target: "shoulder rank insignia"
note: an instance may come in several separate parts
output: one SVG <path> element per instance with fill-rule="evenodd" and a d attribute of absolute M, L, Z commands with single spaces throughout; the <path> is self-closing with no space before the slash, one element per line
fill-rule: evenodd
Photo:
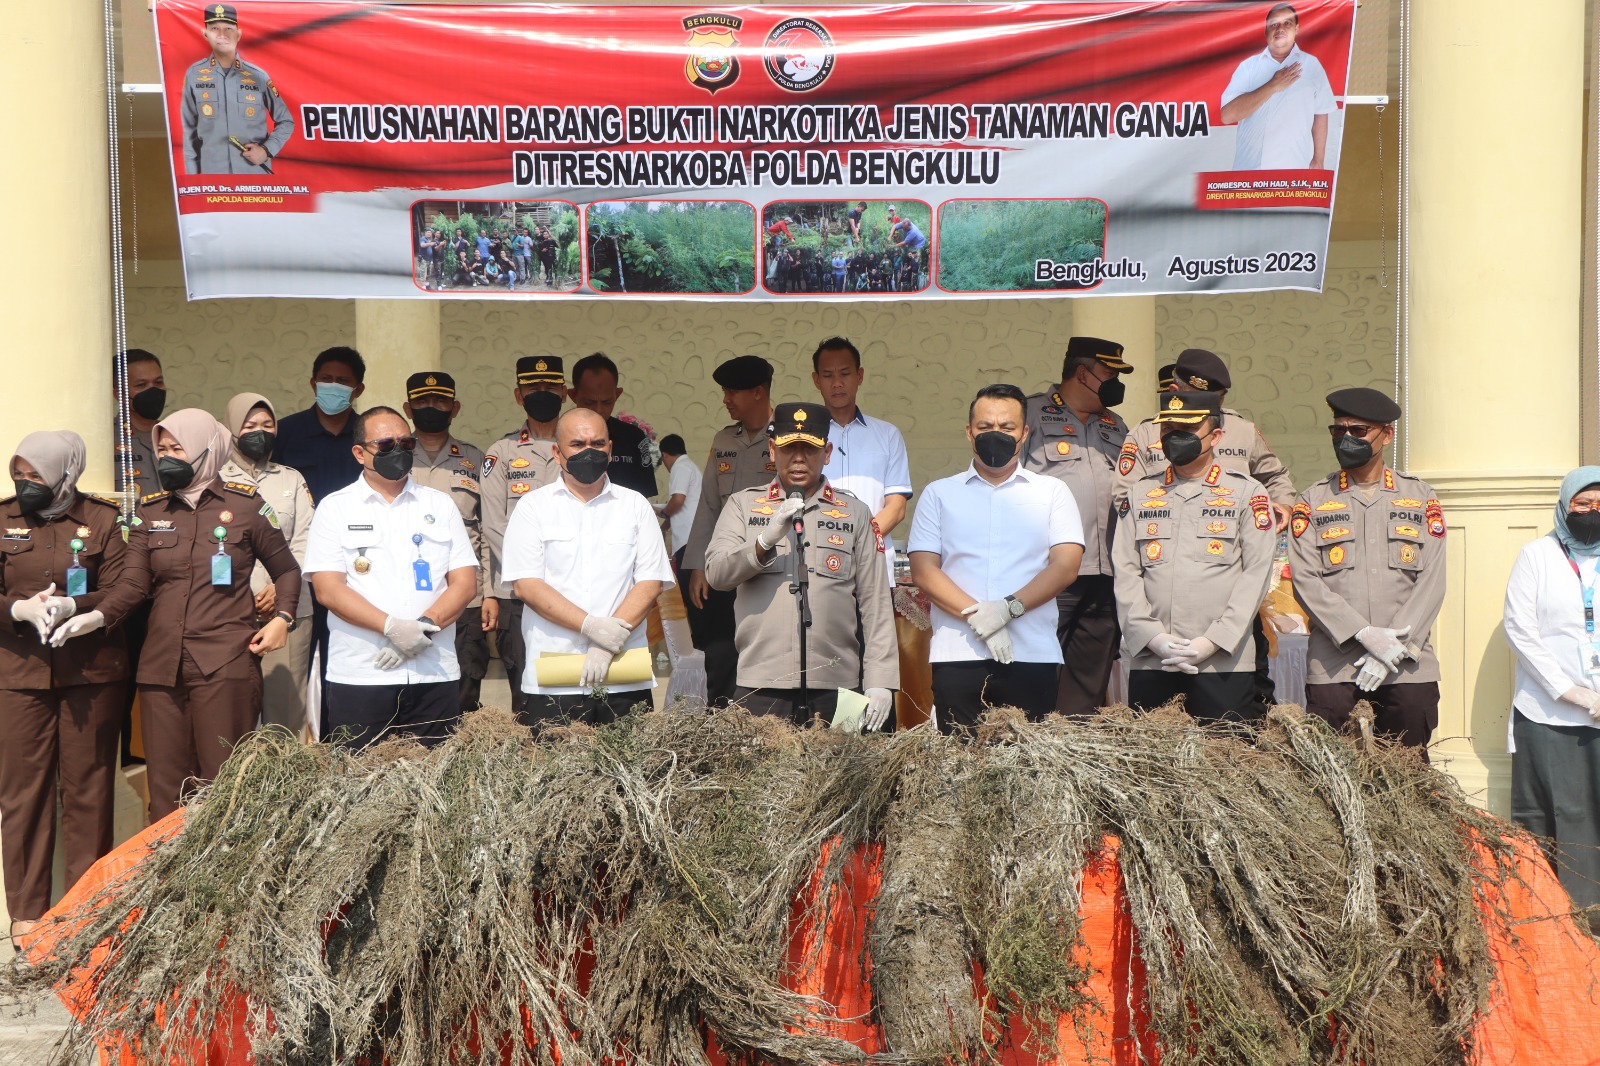
<path fill-rule="evenodd" d="M 243 482 L 224 481 L 224 488 L 237 494 L 249 497 L 253 497 L 258 495 L 258 490 L 255 485 Z"/>
<path fill-rule="evenodd" d="M 1348 491 L 1350 484 L 1350 479 L 1348 471 L 1342 470 L 1338 473 L 1337 482 L 1337 488 L 1339 492 L 1343 492 Z"/>
<path fill-rule="evenodd" d="M 1205 484 L 1209 486 L 1214 486 L 1219 482 L 1223 471 L 1220 465 L 1213 464 L 1203 479 Z"/>
<path fill-rule="evenodd" d="M 1059 392 L 1052 392 L 1050 396 L 1050 404 L 1058 408 L 1064 406 L 1064 399 L 1060 396 Z"/>
<path fill-rule="evenodd" d="M 449 455 L 452 457 L 459 457 L 462 453 L 459 445 L 453 444 L 450 446 Z"/>
<path fill-rule="evenodd" d="M 766 499 L 775 501 L 782 499 L 782 488 L 778 483 L 774 482 L 769 487 L 767 492 Z"/>
<path fill-rule="evenodd" d="M 1385 466 L 1383 473 L 1383 482 L 1384 490 L 1390 492 L 1395 491 L 1396 485 L 1394 472 Z"/>
<path fill-rule="evenodd" d="M 101 504 L 120 509 L 123 502 L 121 499 L 92 493 L 82 493 L 85 498 Z"/>
<path fill-rule="evenodd" d="M 170 495 L 169 491 L 164 490 L 145 495 L 140 498 L 140 503 L 144 504 L 158 501 Z"/>
<path fill-rule="evenodd" d="M 830 485 L 825 484 L 822 489 L 821 497 L 824 502 L 831 504 L 836 502 L 834 491 Z"/>
<path fill-rule="evenodd" d="M 1254 517 L 1254 525 L 1258 530 L 1270 531 L 1275 524 L 1268 497 L 1264 495 L 1256 495 L 1251 497 L 1249 504 Z M 1213 467 L 1214 472 L 1220 468 Z"/>

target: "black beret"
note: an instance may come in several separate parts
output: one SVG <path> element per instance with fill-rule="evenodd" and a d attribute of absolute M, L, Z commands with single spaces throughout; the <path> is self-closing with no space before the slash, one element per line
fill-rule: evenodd
<path fill-rule="evenodd" d="M 564 364 L 561 357 L 543 355 L 519 357 L 516 364 L 517 384 L 521 386 L 544 383 L 564 384 Z"/>
<path fill-rule="evenodd" d="M 1154 420 L 1157 424 L 1174 423 L 1185 425 L 1196 425 L 1208 417 L 1220 421 L 1221 415 L 1220 397 L 1215 393 L 1207 391 L 1179 391 L 1170 394 L 1159 410 Z"/>
<path fill-rule="evenodd" d="M 1401 415 L 1401 408 L 1390 397 L 1375 389 L 1363 387 L 1355 387 L 1333 391 L 1325 399 L 1335 415 L 1357 418 L 1376 424 L 1389 424 L 1397 421 Z"/>
<path fill-rule="evenodd" d="M 1220 391 L 1231 387 L 1231 380 L 1227 367 L 1215 353 L 1205 349 L 1191 348 L 1180 353 L 1175 365 L 1177 383 L 1181 388 L 1212 392 Z"/>
<path fill-rule="evenodd" d="M 774 372 L 772 365 L 765 359 L 754 355 L 744 355 L 727 360 L 716 367 L 713 373 L 714 382 L 723 388 L 737 390 L 754 388 L 760 386 L 770 386 Z"/>
<path fill-rule="evenodd" d="M 407 400 L 414 400 L 425 396 L 434 395 L 454 399 L 456 395 L 455 383 L 452 375 L 442 371 L 426 371 L 413 374 L 408 377 L 406 384 Z"/>
<path fill-rule="evenodd" d="M 805 402 L 782 403 L 775 407 L 772 421 L 769 425 L 768 433 L 775 445 L 781 447 L 798 441 L 820 448 L 826 446 L 830 416 L 827 408 L 821 404 Z"/>
<path fill-rule="evenodd" d="M 1123 346 L 1115 342 L 1094 337 L 1074 336 L 1069 339 L 1065 355 L 1066 361 L 1081 357 L 1095 359 L 1108 368 L 1121 373 L 1132 373 L 1133 367 L 1123 358 Z"/>

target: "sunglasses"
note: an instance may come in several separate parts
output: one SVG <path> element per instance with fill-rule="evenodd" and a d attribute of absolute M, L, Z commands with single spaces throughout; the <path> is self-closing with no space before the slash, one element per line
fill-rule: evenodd
<path fill-rule="evenodd" d="M 1367 425 L 1345 425 L 1335 424 L 1328 427 L 1331 436 L 1336 441 L 1347 434 L 1353 435 L 1364 440 L 1371 434 L 1378 432 L 1383 427 Z"/>
<path fill-rule="evenodd" d="M 389 453 L 398 448 L 409 453 L 414 450 L 417 442 L 415 437 L 407 436 L 398 438 L 392 437 L 381 438 L 365 442 L 364 446 L 370 448 L 376 456 Z"/>

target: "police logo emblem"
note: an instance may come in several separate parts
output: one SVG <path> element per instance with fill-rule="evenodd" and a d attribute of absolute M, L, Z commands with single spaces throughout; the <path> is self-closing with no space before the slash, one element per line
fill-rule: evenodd
<path fill-rule="evenodd" d="M 842 561 L 839 555 L 833 554 L 829 554 L 826 559 L 825 566 L 829 571 L 836 572 L 840 570 L 842 566 Z"/>
<path fill-rule="evenodd" d="M 1207 553 L 1213 555 L 1221 555 L 1224 551 L 1224 546 L 1222 542 L 1218 540 L 1209 540 L 1206 546 Z"/>
<path fill-rule="evenodd" d="M 1410 545 L 1402 545 L 1399 555 L 1401 563 L 1409 565 L 1415 563 L 1417 556 L 1416 548 Z"/>
<path fill-rule="evenodd" d="M 690 16 L 682 20 L 683 29 L 690 34 L 687 44 L 689 49 L 684 68 L 685 76 L 690 83 L 713 94 L 734 84 L 740 75 L 740 62 L 737 53 L 738 41 L 735 33 L 742 28 L 743 18 L 734 15 L 710 13 Z"/>
<path fill-rule="evenodd" d="M 230 523 L 234 520 L 234 513 L 230 510 L 222 510 L 219 515 L 219 521 L 225 524 Z"/>
<path fill-rule="evenodd" d="M 371 562 L 363 555 L 357 558 L 353 564 L 353 568 L 357 574 L 367 574 L 371 569 Z"/>
<path fill-rule="evenodd" d="M 257 110 L 254 106 L 245 108 L 245 117 L 254 117 Z"/>
<path fill-rule="evenodd" d="M 825 82 L 834 67 L 835 57 L 831 36 L 821 24 L 810 18 L 792 17 L 779 22 L 767 36 L 763 52 L 766 71 L 775 84 L 791 92 L 804 92 L 817 88 Z"/>
<path fill-rule="evenodd" d="M 1067 442 L 1063 441 L 1056 444 L 1056 454 L 1063 456 L 1069 455 L 1071 451 L 1071 445 Z"/>
<path fill-rule="evenodd" d="M 732 469 L 732 464 L 726 461 L 718 463 L 718 473 L 729 473 Z"/>
<path fill-rule="evenodd" d="M 204 116 L 209 117 L 214 116 L 214 107 L 208 103 L 201 104 L 201 111 Z"/>
<path fill-rule="evenodd" d="M 1152 541 L 1146 545 L 1145 552 L 1146 557 L 1151 561 L 1158 561 L 1161 557 L 1162 550 L 1160 542 Z"/>
<path fill-rule="evenodd" d="M 92 534 L 91 528 L 85 525 L 81 525 L 76 528 L 75 534 L 78 538 L 83 539 L 89 538 Z"/>
<path fill-rule="evenodd" d="M 1334 566 L 1339 566 L 1343 564 L 1346 556 L 1346 549 L 1342 546 L 1335 546 L 1329 549 L 1328 559 L 1330 564 Z"/>
<path fill-rule="evenodd" d="M 1153 537 L 1159 535 L 1159 523 L 1155 522 L 1151 522 L 1146 525 L 1146 535 Z"/>

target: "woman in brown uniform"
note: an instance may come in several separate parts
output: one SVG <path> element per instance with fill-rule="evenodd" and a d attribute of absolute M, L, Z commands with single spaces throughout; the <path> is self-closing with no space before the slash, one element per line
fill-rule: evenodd
<path fill-rule="evenodd" d="M 101 630 L 67 647 L 54 648 L 44 640 L 52 625 L 74 611 L 93 612 L 103 605 L 124 613 L 142 598 L 133 587 L 117 584 L 126 551 L 117 505 L 76 491 L 86 455 L 84 441 L 74 432 L 37 432 L 24 437 L 9 465 L 17 494 L 0 502 L 0 643 L 0 827 L 7 906 L 14 936 L 23 936 L 49 908 L 58 780 L 67 878 L 69 886 L 113 846 L 113 786 L 128 659 L 121 630 Z M 124 600 L 121 606 L 106 601 L 111 588 Z"/>
<path fill-rule="evenodd" d="M 237 741 L 255 726 L 261 713 L 262 675 L 259 657 L 284 646 L 300 592 L 301 575 L 271 507 L 252 484 L 224 481 L 218 474 L 234 447 L 231 433 L 206 411 L 186 408 L 167 417 L 153 429 L 161 491 L 141 499 L 140 524 L 130 531 L 125 580 L 142 583 L 152 598 L 149 631 L 136 668 L 152 821 L 163 818 L 181 805 L 187 783 L 211 781 Z M 276 587 L 276 614 L 258 629 L 250 576 L 259 559 Z M 121 620 L 108 611 L 103 620 L 113 624 Z M 76 618 L 61 626 L 62 633 L 73 628 Z"/>

